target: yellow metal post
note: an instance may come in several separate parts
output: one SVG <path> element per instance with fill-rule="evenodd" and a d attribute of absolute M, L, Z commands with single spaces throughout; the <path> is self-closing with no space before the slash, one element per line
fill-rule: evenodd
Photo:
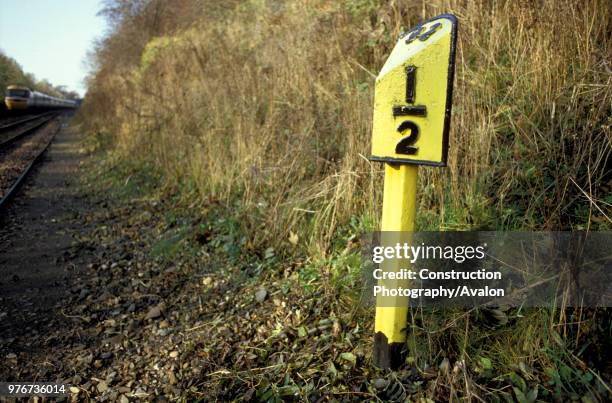
<path fill-rule="evenodd" d="M 402 237 L 400 232 L 410 232 L 415 230 L 416 200 L 418 165 L 397 165 L 385 163 L 384 195 L 381 230 L 387 233 L 380 244 L 385 245 L 405 241 Z M 375 338 L 374 361 L 379 367 L 397 367 L 403 361 L 406 337 L 406 329 L 408 310 L 408 297 L 380 297 L 377 301 L 375 324 Z M 398 260 L 394 259 L 381 264 L 383 271 L 399 271 L 401 268 Z M 406 280 L 381 280 L 380 283 L 389 289 L 408 285 Z"/>
<path fill-rule="evenodd" d="M 424 22 L 402 35 L 376 78 L 371 160 L 385 162 L 384 194 L 381 233 L 381 247 L 410 244 L 415 225 L 418 165 L 445 166 L 447 161 L 452 97 L 457 21 L 453 15 L 444 14 Z M 377 296 L 375 325 L 374 364 L 383 368 L 395 368 L 403 362 L 407 335 L 406 327 L 409 305 L 408 297 Z M 379 265 L 383 272 L 400 272 L 407 263 L 396 258 L 383 260 Z M 409 280 L 385 279 L 378 280 L 378 285 L 388 289 L 409 288 Z"/>

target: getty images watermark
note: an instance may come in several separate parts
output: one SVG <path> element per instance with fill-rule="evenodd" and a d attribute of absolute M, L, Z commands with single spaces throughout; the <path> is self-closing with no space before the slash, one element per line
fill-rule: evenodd
<path fill-rule="evenodd" d="M 612 232 L 586 233 L 556 232 L 418 232 L 411 233 L 392 232 L 378 232 L 371 235 L 364 243 L 364 297 L 380 306 L 422 305 L 470 307 L 484 305 L 527 306 L 612 306 L 612 259 L 608 252 L 608 245 L 612 244 Z"/>
<path fill-rule="evenodd" d="M 373 297 L 408 297 L 413 299 L 424 298 L 434 299 L 439 298 L 445 298 L 450 299 L 462 297 L 505 297 L 505 290 L 501 288 L 491 288 L 487 285 L 481 288 L 471 286 L 467 284 L 460 284 L 453 287 L 444 286 L 432 287 L 432 282 L 442 280 L 460 280 L 464 281 L 477 280 L 502 280 L 502 273 L 498 271 L 489 271 L 482 269 L 471 271 L 465 271 L 453 269 L 445 271 L 433 271 L 426 268 L 415 270 L 398 268 L 394 261 L 406 262 L 411 265 L 415 265 L 418 261 L 429 260 L 449 260 L 458 264 L 475 259 L 481 260 L 486 258 L 486 244 L 475 246 L 426 245 L 423 241 L 420 245 L 412 245 L 407 242 L 397 242 L 393 245 L 377 245 L 372 248 L 372 262 L 379 265 L 372 274 L 377 283 L 373 288 Z M 417 285 L 427 281 L 428 287 L 415 287 L 410 285 Z M 386 270 L 381 265 L 386 261 L 391 261 Z M 410 280 L 409 282 L 395 280 Z"/>

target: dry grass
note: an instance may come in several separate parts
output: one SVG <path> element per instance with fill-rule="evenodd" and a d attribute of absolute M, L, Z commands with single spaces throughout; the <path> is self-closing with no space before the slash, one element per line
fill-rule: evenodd
<path fill-rule="evenodd" d="M 188 183 L 203 200 L 216 197 L 229 205 L 238 198 L 245 212 L 261 210 L 261 214 L 244 216 L 245 232 L 252 234 L 255 246 L 286 239 L 291 230 L 312 241 L 308 245 L 325 252 L 337 227 L 353 216 L 379 217 L 381 178 L 380 166 L 368 162 L 373 79 L 398 34 L 418 21 L 444 10 L 456 13 L 461 23 L 449 169 L 423 169 L 421 179 L 422 227 L 450 229 L 471 227 L 568 229 L 572 226 L 610 225 L 610 107 L 611 97 L 610 72 L 609 1 L 593 1 L 580 5 L 570 2 L 544 1 L 536 8 L 520 2 L 426 2 L 383 3 L 355 0 L 342 3 L 322 2 L 246 2 L 232 11 L 201 18 L 195 26 L 148 40 L 138 63 L 93 77 L 85 109 L 94 130 L 110 134 L 120 155 L 151 161 L 163 172 L 166 186 Z"/>
<path fill-rule="evenodd" d="M 297 250 L 300 255 L 322 260 L 338 252 L 334 242 L 348 228 L 377 229 L 382 189 L 382 167 L 368 162 L 374 79 L 399 34 L 419 21 L 446 11 L 458 15 L 460 25 L 449 168 L 420 170 L 419 223 L 420 229 L 611 229 L 612 221 L 611 47 L 611 3 L 605 0 L 573 1 L 413 1 L 271 1 L 221 2 L 195 7 L 196 2 L 181 0 L 169 12 L 161 1 L 149 1 L 150 7 L 118 20 L 115 34 L 102 43 L 97 53 L 98 72 L 91 79 L 82 114 L 95 141 L 111 145 L 113 158 L 153 167 L 161 176 L 162 191 L 177 193 L 203 212 L 213 202 L 219 202 L 241 227 L 245 249 L 257 252 L 272 246 L 287 256 Z M 552 332 L 565 325 L 564 312 L 532 312 L 518 325 L 524 332 L 477 333 L 468 314 L 446 315 L 436 332 L 436 317 L 423 317 L 429 332 L 415 333 L 428 349 L 416 359 L 438 363 L 440 347 L 456 349 L 455 359 L 477 360 L 476 339 L 497 364 L 508 366 L 524 355 L 523 363 L 541 370 L 558 364 L 558 348 L 550 347 Z M 477 387 L 470 378 L 448 380 L 448 396 L 469 396 Z M 298 248 L 288 247 L 290 233 L 298 234 Z M 147 27 L 150 36 L 132 34 Z M 148 14 L 160 16 L 152 26 Z"/>

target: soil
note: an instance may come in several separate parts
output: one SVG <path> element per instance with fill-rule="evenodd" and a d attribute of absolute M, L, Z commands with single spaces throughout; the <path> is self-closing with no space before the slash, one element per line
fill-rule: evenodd
<path fill-rule="evenodd" d="M 237 263 L 230 253 L 236 241 L 225 221 L 216 216 L 216 202 L 212 200 L 196 215 L 192 206 L 181 212 L 170 196 L 150 195 L 144 175 L 115 175 L 122 180 L 110 180 L 114 167 L 97 162 L 80 151 L 80 135 L 76 130 L 62 128 L 43 161 L 0 220 L 0 382 L 54 382 L 70 385 L 70 400 L 127 401 L 266 400 L 277 395 L 316 401 L 326 395 L 358 398 L 373 397 L 375 388 L 393 389 L 365 360 L 370 334 L 353 308 L 346 309 L 333 287 L 307 291 L 299 285 L 298 266 L 261 273 L 261 265 Z M 401 376 L 409 383 L 421 379 L 409 370 Z"/>
<path fill-rule="evenodd" d="M 17 196 L 8 208 L 0 213 L 0 355 L 8 367 L 0 363 L 0 380 L 23 379 L 18 376 L 17 361 L 12 362 L 14 355 L 28 361 L 35 355 L 47 352 L 47 347 L 39 342 L 47 334 L 47 330 L 59 327 L 66 320 L 59 312 L 68 291 L 68 284 L 79 268 L 78 260 L 74 260 L 66 266 L 65 258 L 71 256 L 72 232 L 82 229 L 78 217 L 86 204 L 74 185 L 79 169 L 80 156 L 77 132 L 64 128 L 57 134 L 54 142 L 47 151 L 42 161 L 28 179 Z M 83 258 L 87 255 L 83 249 Z"/>
<path fill-rule="evenodd" d="M 206 252 L 173 257 L 167 254 L 178 247 L 177 229 L 196 225 L 163 218 L 170 207 L 159 201 L 140 196 L 116 198 L 87 173 L 93 160 L 82 153 L 79 132 L 65 127 L 58 133 L 43 160 L 0 219 L 0 382 L 54 382 L 69 385 L 72 392 L 69 400 L 94 398 L 103 401 L 117 401 L 186 398 L 202 398 L 214 390 L 218 393 L 237 393 L 227 384 L 225 367 L 231 367 L 235 361 L 233 348 L 223 316 L 242 316 L 244 312 L 228 301 L 228 296 L 239 295 L 244 301 L 239 304 L 248 307 L 255 292 L 240 282 L 230 283 L 231 271 L 220 275 L 211 274 Z M 273 330 L 266 314 L 254 322 L 241 317 L 243 331 L 251 333 L 254 326 L 260 326 L 261 339 L 266 339 Z M 135 179 L 122 182 L 125 188 L 138 187 Z M 221 347 L 212 335 L 225 337 L 226 341 Z M 240 332 L 234 332 L 231 338 L 242 339 Z M 231 270 L 222 265 L 216 269 Z M 262 366 L 268 366 L 264 356 Z"/>

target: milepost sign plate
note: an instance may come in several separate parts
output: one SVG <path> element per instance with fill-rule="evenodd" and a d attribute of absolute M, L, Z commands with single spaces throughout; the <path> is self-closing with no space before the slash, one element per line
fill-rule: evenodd
<path fill-rule="evenodd" d="M 402 34 L 376 79 L 375 90 L 371 160 L 401 164 L 412 164 L 438 166 L 446 166 L 448 150 L 456 42 L 457 20 L 454 15 L 444 14 L 429 20 Z"/>

